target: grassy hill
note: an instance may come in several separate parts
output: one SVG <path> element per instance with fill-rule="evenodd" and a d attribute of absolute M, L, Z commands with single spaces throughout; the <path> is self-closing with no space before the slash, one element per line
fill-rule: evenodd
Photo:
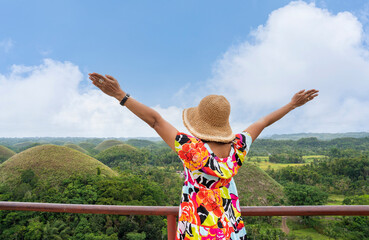
<path fill-rule="evenodd" d="M 78 145 L 70 143 L 66 144 L 63 146 L 68 147 L 74 149 L 81 152 L 85 154 L 88 154 L 88 151 L 87 151 Z"/>
<path fill-rule="evenodd" d="M 6 160 L 16 154 L 15 152 L 4 146 L 1 146 L 0 144 L 0 163 L 4 162 Z"/>
<path fill-rule="evenodd" d="M 20 176 L 23 171 L 30 169 L 35 173 L 39 180 L 46 180 L 55 183 L 59 182 L 73 175 L 92 174 L 97 174 L 97 167 L 101 170 L 101 175 L 114 176 L 118 175 L 114 171 L 97 160 L 76 150 L 67 147 L 52 145 L 41 145 L 26 150 L 20 153 L 15 155 L 0 165 L 0 182 L 17 183 L 20 181 Z"/>
<path fill-rule="evenodd" d="M 157 143 L 152 141 L 141 139 L 130 139 L 126 141 L 126 144 L 136 147 L 140 148 L 142 147 L 146 147 L 150 145 L 154 145 Z"/>
<path fill-rule="evenodd" d="M 280 199 L 284 199 L 283 187 L 273 179 L 266 173 L 263 170 L 251 163 L 244 163 L 235 177 L 235 180 L 240 199 L 240 206 L 271 206 L 280 203 Z"/>
<path fill-rule="evenodd" d="M 26 141 L 27 142 L 22 142 L 14 144 L 12 147 L 16 152 L 20 152 L 32 147 L 34 147 L 42 144 L 38 142 Z"/>
<path fill-rule="evenodd" d="M 126 165 L 122 166 L 122 163 L 125 163 L 129 165 L 140 165 L 144 163 L 145 163 L 146 159 L 145 155 L 135 147 L 132 146 L 127 144 L 121 144 L 114 146 L 102 151 L 98 154 L 95 157 L 103 163 L 111 167 L 115 167 L 119 166 L 124 168 L 128 166 Z"/>
<path fill-rule="evenodd" d="M 97 145 L 94 149 L 99 150 L 97 151 L 102 151 L 111 147 L 114 146 L 121 144 L 124 144 L 124 142 L 117 140 L 106 140 Z"/>

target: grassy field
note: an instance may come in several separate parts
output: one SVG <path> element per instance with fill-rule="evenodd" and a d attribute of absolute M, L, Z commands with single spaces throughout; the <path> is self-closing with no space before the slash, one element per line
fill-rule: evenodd
<path fill-rule="evenodd" d="M 322 155 L 309 155 L 307 156 L 303 156 L 303 159 L 307 162 L 313 162 L 314 159 L 317 159 L 318 160 L 326 158 L 326 156 Z"/>
<path fill-rule="evenodd" d="M 329 194 L 328 199 L 328 201 L 326 205 L 342 205 L 342 201 L 344 200 L 345 196 L 343 195 Z"/>
<path fill-rule="evenodd" d="M 294 230 L 290 231 L 289 235 L 294 235 L 299 238 L 306 237 L 310 237 L 314 240 L 330 240 L 333 238 L 330 238 L 324 235 L 318 233 L 315 229 L 311 228 L 308 228 L 304 229 Z"/>
<path fill-rule="evenodd" d="M 332 239 L 325 235 L 319 233 L 313 228 L 307 228 L 303 225 L 300 222 L 300 217 L 293 216 L 289 216 L 288 218 L 287 216 L 287 225 L 290 231 L 288 235 L 290 236 L 293 235 L 297 237 L 297 239 L 303 239 L 301 238 L 311 237 L 311 239 L 316 240 L 325 240 Z"/>
<path fill-rule="evenodd" d="M 254 163 L 259 167 L 264 170 L 268 169 L 269 168 L 276 170 L 289 166 L 301 166 L 309 164 L 309 163 L 314 161 L 314 159 L 322 159 L 326 157 L 323 155 L 310 155 L 308 156 L 303 156 L 303 158 L 306 162 L 307 163 L 289 164 L 273 163 L 269 162 L 269 157 L 267 156 L 255 156 L 248 158 L 249 161 Z"/>

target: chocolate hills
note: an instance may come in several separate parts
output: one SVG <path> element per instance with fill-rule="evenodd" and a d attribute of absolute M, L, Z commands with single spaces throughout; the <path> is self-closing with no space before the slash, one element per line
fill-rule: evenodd
<path fill-rule="evenodd" d="M 147 158 L 144 153 L 143 153 L 138 149 L 137 148 L 127 144 L 120 144 L 111 147 L 102 151 L 94 157 L 100 161 L 110 167 L 115 167 L 119 166 L 122 167 L 122 163 L 125 163 L 131 165 L 141 165 L 145 163 Z M 127 167 L 127 165 L 124 166 Z"/>
<path fill-rule="evenodd" d="M 107 149 L 113 146 L 119 145 L 120 144 L 124 144 L 124 142 L 117 140 L 106 140 L 97 145 L 94 149 L 99 150 L 97 151 L 102 151 Z"/>
<path fill-rule="evenodd" d="M 277 204 L 279 204 L 284 201 L 283 187 L 260 168 L 251 163 L 244 163 L 240 169 L 235 177 L 235 181 L 240 199 L 240 205 L 245 206 L 271 206 Z"/>
<path fill-rule="evenodd" d="M 98 169 L 100 169 L 101 175 L 111 176 L 115 176 L 118 174 L 99 161 L 89 156 L 78 151 L 64 146 L 48 145 L 41 145 L 26 150 L 11 157 L 0 165 L 0 182 L 19 184 L 21 173 L 29 169 L 33 171 L 39 180 L 46 180 L 52 183 L 57 183 L 73 175 L 97 174 Z"/>
<path fill-rule="evenodd" d="M 0 163 L 4 162 L 6 160 L 16 154 L 15 152 L 8 148 L 4 146 L 1 146 L 0 144 Z"/>
<path fill-rule="evenodd" d="M 87 153 L 89 152 L 80 146 L 72 143 L 68 143 L 63 145 L 66 147 L 68 147 L 76 150 L 81 152 L 85 154 L 89 154 Z"/>

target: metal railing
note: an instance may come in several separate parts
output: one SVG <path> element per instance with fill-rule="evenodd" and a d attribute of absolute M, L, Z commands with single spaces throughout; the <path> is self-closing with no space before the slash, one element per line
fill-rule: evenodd
<path fill-rule="evenodd" d="M 44 203 L 20 202 L 12 202 L 0 201 L 0 210 L 36 211 L 43 212 L 81 213 L 100 214 L 129 215 L 158 215 L 167 216 L 167 223 L 168 239 L 172 240 L 175 239 L 176 229 L 176 215 L 178 217 L 179 207 L 169 206 L 127 206 L 105 205 L 66 204 Z M 329 206 L 269 206 L 247 207 L 241 207 L 241 212 L 242 216 L 319 216 L 328 215 L 351 216 L 369 216 L 369 205 L 331 205 Z"/>

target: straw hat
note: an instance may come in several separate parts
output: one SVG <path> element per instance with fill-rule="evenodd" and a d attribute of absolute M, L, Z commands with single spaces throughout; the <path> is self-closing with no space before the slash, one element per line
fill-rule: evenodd
<path fill-rule="evenodd" d="M 233 141 L 235 137 L 230 126 L 229 121 L 230 109 L 230 105 L 228 101 L 224 96 L 220 95 L 209 95 L 202 99 L 197 107 L 188 108 L 183 110 L 183 120 L 184 124 L 189 131 L 196 137 L 206 141 L 211 141 L 227 143 Z"/>

